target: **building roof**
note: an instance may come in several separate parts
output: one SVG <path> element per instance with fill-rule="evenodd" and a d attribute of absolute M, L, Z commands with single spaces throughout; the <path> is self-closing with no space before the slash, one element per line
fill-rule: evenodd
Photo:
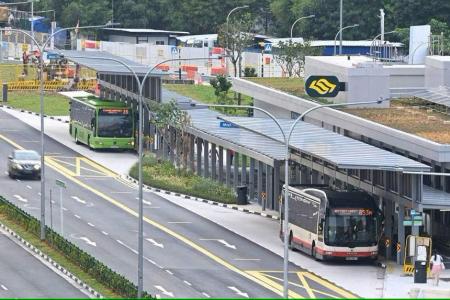
<path fill-rule="evenodd" d="M 358 41 L 350 40 L 343 40 L 343 46 L 348 47 L 369 47 L 373 46 L 372 40 L 356 40 Z M 321 47 L 334 46 L 336 42 L 333 40 L 310 40 L 311 46 L 317 47 Z M 286 42 L 290 40 L 290 38 L 270 38 L 266 40 L 270 42 L 275 46 L 273 47 L 277 47 L 278 43 L 282 41 Z M 391 42 L 387 41 L 385 42 L 395 47 L 403 47 L 403 43 Z M 300 37 L 292 38 L 293 41 L 297 43 L 303 43 L 304 39 Z M 339 45 L 339 41 L 337 41 L 335 45 Z"/>
<path fill-rule="evenodd" d="M 135 72 L 139 75 L 145 75 L 148 70 L 150 70 L 151 66 L 146 66 L 132 61 L 122 57 L 116 56 L 104 51 L 86 51 L 64 50 L 53 50 L 49 53 L 56 53 L 62 55 L 69 60 L 73 62 L 94 70 L 99 73 L 122 75 L 132 75 L 132 72 L 117 61 L 125 63 Z M 158 70 L 152 70 L 152 76 L 156 76 L 167 75 L 167 73 L 163 73 Z"/>
<path fill-rule="evenodd" d="M 305 153 L 333 164 L 339 168 L 347 169 L 388 170 L 395 171 L 429 171 L 430 167 L 426 165 L 405 157 L 364 143 L 329 131 L 320 127 L 304 122 L 299 122 L 291 137 L 290 147 L 302 153 Z M 223 117 L 223 119 L 240 127 L 245 128 L 259 134 L 280 142 L 284 140 L 279 128 L 270 119 L 264 118 Z M 288 132 L 290 127 L 294 121 L 287 119 L 279 120 L 284 132 Z"/>
<path fill-rule="evenodd" d="M 102 30 L 113 32 L 129 33 L 136 34 L 167 34 L 172 35 L 170 34 L 179 35 L 188 35 L 189 33 L 190 32 L 180 31 L 170 31 L 154 29 L 149 29 L 129 28 L 103 28 Z"/>

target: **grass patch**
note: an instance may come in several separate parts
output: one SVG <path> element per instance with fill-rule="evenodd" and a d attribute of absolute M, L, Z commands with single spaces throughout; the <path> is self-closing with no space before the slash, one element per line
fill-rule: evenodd
<path fill-rule="evenodd" d="M 447 113 L 436 111 L 439 107 L 418 99 L 399 99 L 391 101 L 390 108 L 366 108 L 344 109 L 342 110 L 354 115 L 409 133 L 437 142 L 443 144 L 450 144 L 450 117 Z"/>
<path fill-rule="evenodd" d="M 15 220 L 6 215 L 5 213 L 1 212 L 0 215 L 0 221 L 27 241 L 40 250 L 52 258 L 56 262 L 65 268 L 76 276 L 81 280 L 90 286 L 95 290 L 100 293 L 107 298 L 121 298 L 121 296 L 115 293 L 100 283 L 94 278 L 90 275 L 84 272 L 80 267 L 73 263 L 65 257 L 63 253 L 53 248 L 48 244 L 44 241 L 42 241 L 37 237 L 30 232 L 25 229 L 23 225 L 18 224 Z"/>
<path fill-rule="evenodd" d="M 40 112 L 40 100 L 38 91 L 16 91 L 12 92 L 8 92 L 8 102 L 4 104 L 20 109 L 22 109 L 38 113 Z M 56 93 L 50 93 L 46 92 L 44 95 L 44 114 L 51 116 L 67 116 L 69 113 L 69 100 L 65 97 Z"/>
<path fill-rule="evenodd" d="M 209 85 L 181 84 L 164 84 L 164 87 L 171 91 L 175 92 L 198 101 L 198 102 L 210 104 L 219 104 L 216 96 L 214 93 L 214 88 Z M 253 105 L 253 101 L 251 97 L 241 94 L 241 105 Z M 234 94 L 231 90 L 228 94 L 226 102 L 230 104 L 238 104 L 236 99 L 234 99 Z M 237 110 L 235 111 L 227 110 L 227 113 L 235 115 L 247 116 L 247 110 Z M 219 109 L 215 109 L 222 112 L 223 110 Z"/>
<path fill-rule="evenodd" d="M 143 179 L 144 183 L 150 186 L 184 194 L 224 203 L 236 203 L 236 197 L 233 190 L 218 182 L 196 175 L 191 172 L 183 170 L 178 170 L 168 161 L 158 159 L 152 154 L 149 156 L 145 156 L 143 162 Z M 130 171 L 130 176 L 137 178 L 138 176 L 138 168 L 136 163 Z"/>
<path fill-rule="evenodd" d="M 15 81 L 19 80 L 22 76 L 21 77 L 23 70 L 23 64 L 21 63 L 14 64 L 8 63 L 9 64 L 4 63 L 0 65 L 0 82 L 4 82 Z M 28 75 L 27 75 L 22 79 L 25 80 L 33 80 L 37 79 L 37 71 L 35 67 L 29 64 L 28 69 Z"/>
<path fill-rule="evenodd" d="M 307 95 L 304 88 L 305 84 L 303 79 L 297 77 L 293 78 L 279 77 L 262 77 L 264 78 L 256 77 L 247 77 L 245 79 L 261 85 L 273 88 L 301 98 L 303 98 L 315 102 L 326 104 L 333 103 L 323 98 L 314 98 Z"/>

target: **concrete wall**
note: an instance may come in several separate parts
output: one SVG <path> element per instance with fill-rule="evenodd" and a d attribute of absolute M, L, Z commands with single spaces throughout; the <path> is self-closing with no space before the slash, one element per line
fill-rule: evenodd
<path fill-rule="evenodd" d="M 426 67 L 425 72 L 425 86 L 427 89 L 439 87 L 444 86 L 450 87 L 450 56 L 427 56 L 425 63 Z"/>
<path fill-rule="evenodd" d="M 385 99 L 389 98 L 389 71 L 383 68 L 380 64 L 372 62 L 369 58 L 361 56 L 355 56 L 351 57 L 343 56 L 326 57 L 323 56 L 319 57 L 306 57 L 305 70 L 305 78 L 314 75 L 334 75 L 342 82 L 346 82 L 347 88 L 345 92 L 340 92 L 336 98 L 332 100 L 337 103 L 348 103 L 364 101 L 375 101 L 381 99 Z M 386 102 L 382 105 L 387 107 L 390 103 Z"/>
<path fill-rule="evenodd" d="M 388 70 L 390 78 L 389 79 L 389 86 L 392 90 L 392 88 L 421 88 L 425 87 L 425 65 L 392 65 L 383 67 Z"/>

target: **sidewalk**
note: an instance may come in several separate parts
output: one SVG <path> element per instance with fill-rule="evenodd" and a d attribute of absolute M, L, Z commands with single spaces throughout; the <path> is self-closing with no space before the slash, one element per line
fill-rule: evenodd
<path fill-rule="evenodd" d="M 403 275 L 402 266 L 393 263 L 388 265 L 385 276 L 383 292 L 383 298 L 450 298 L 450 270 L 445 270 L 441 276 L 439 286 L 434 286 L 432 277 L 428 277 L 427 283 L 423 284 L 414 283 L 414 277 Z"/>

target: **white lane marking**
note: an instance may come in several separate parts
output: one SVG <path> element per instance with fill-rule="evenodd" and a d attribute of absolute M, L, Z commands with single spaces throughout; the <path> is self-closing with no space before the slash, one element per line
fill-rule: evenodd
<path fill-rule="evenodd" d="M 151 205 L 153 204 L 149 201 L 143 199 L 143 203 L 147 205 Z"/>
<path fill-rule="evenodd" d="M 157 285 L 155 285 L 155 288 L 161 291 L 161 293 L 165 295 L 170 297 L 174 297 L 174 294 L 171 292 L 167 291 L 164 287 Z"/>
<path fill-rule="evenodd" d="M 259 261 L 262 259 L 252 258 L 235 258 L 232 260 L 239 261 Z"/>
<path fill-rule="evenodd" d="M 183 281 L 186 285 L 191 286 L 193 285 L 189 282 L 185 280 Z"/>
<path fill-rule="evenodd" d="M 161 269 L 163 269 L 163 267 L 155 262 L 155 261 L 152 260 L 147 257 L 144 256 L 143 258 L 157 267 Z"/>
<path fill-rule="evenodd" d="M 146 240 L 152 244 L 157 247 L 164 248 L 164 245 L 161 243 L 159 243 L 154 240 L 150 238 L 146 238 Z"/>
<path fill-rule="evenodd" d="M 21 180 L 20 179 L 16 179 L 17 182 L 21 182 Z"/>
<path fill-rule="evenodd" d="M 63 212 L 64 211 L 67 211 L 68 209 L 64 207 L 62 207 Z"/>
<path fill-rule="evenodd" d="M 111 194 L 130 194 L 135 192 L 129 192 L 121 191 L 117 191 L 115 192 L 111 192 Z"/>
<path fill-rule="evenodd" d="M 102 234 L 106 235 L 110 235 L 106 232 L 104 231 L 100 231 L 102 232 Z"/>
<path fill-rule="evenodd" d="M 19 195 L 14 195 L 15 198 L 19 201 L 27 203 L 28 201 L 28 200 Z"/>
<path fill-rule="evenodd" d="M 95 227 L 95 225 L 89 222 L 87 224 L 92 227 Z"/>
<path fill-rule="evenodd" d="M 41 194 L 42 193 L 38 192 L 38 195 L 41 196 Z"/>
<path fill-rule="evenodd" d="M 51 203 L 54 204 L 56 203 L 56 201 L 52 200 L 51 199 Z"/>
<path fill-rule="evenodd" d="M 78 215 L 76 214 L 74 215 L 77 219 L 81 219 L 82 218 Z"/>
<path fill-rule="evenodd" d="M 83 200 L 76 196 L 72 196 L 70 197 L 80 203 L 85 204 L 86 204 L 86 201 Z"/>
<path fill-rule="evenodd" d="M 0 285 L 3 290 L 8 291 L 8 288 L 4 285 L 2 284 Z"/>
<path fill-rule="evenodd" d="M 21 141 L 24 143 L 40 143 L 40 141 L 37 141 L 32 140 L 28 141 Z"/>
<path fill-rule="evenodd" d="M 208 294 L 204 292 L 202 292 L 202 296 L 203 294 L 206 298 L 210 298 L 211 296 Z"/>
<path fill-rule="evenodd" d="M 138 254 L 138 251 L 130 247 L 124 243 L 120 240 L 116 240 L 117 242 L 131 251 L 136 254 Z"/>
<path fill-rule="evenodd" d="M 222 239 L 199 239 L 202 241 L 216 241 L 222 244 L 226 247 L 236 250 L 236 246 L 231 244 L 230 244 L 224 240 Z"/>
<path fill-rule="evenodd" d="M 174 273 L 169 270 L 165 270 L 168 274 L 173 275 L 173 274 Z"/>
<path fill-rule="evenodd" d="M 192 224 L 192 222 L 184 221 L 172 221 L 168 222 L 168 224 Z"/>
<path fill-rule="evenodd" d="M 26 203 L 22 205 L 24 206 L 22 207 L 24 207 L 31 210 L 39 210 L 40 208 L 32 206 L 29 205 L 31 204 Z"/>
<path fill-rule="evenodd" d="M 31 189 L 33 188 L 29 185 L 25 186 L 29 189 Z"/>
<path fill-rule="evenodd" d="M 243 292 L 241 291 L 237 288 L 233 286 L 229 286 L 228 288 L 233 291 L 236 292 L 237 295 L 242 296 L 246 298 L 250 298 L 249 297 L 248 293 Z"/>

